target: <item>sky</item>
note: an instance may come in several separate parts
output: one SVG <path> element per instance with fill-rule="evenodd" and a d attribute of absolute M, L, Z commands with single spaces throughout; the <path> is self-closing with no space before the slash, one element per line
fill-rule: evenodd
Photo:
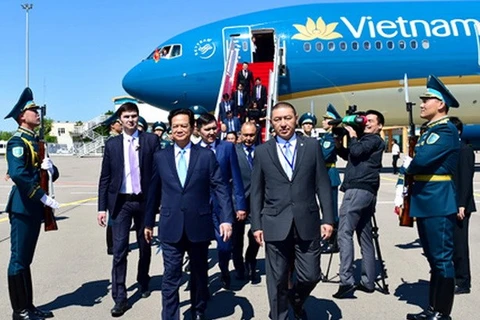
<path fill-rule="evenodd" d="M 237 1 L 225 0 L 94 0 L 69 1 L 49 0 L 0 0 L 0 113 L 1 119 L 11 110 L 25 86 L 25 15 L 20 3 L 33 3 L 33 8 L 29 13 L 30 64 L 29 72 L 30 78 L 29 85 L 33 90 L 35 102 L 39 104 L 47 103 L 47 117 L 52 118 L 56 121 L 86 121 L 113 109 L 112 97 L 126 94 L 121 85 L 123 77 L 129 70 L 152 52 L 154 48 L 166 40 L 180 33 L 208 23 L 242 14 L 273 8 L 302 4 L 319 3 L 314 0 L 280 0 L 270 1 L 248 0 Z M 14 120 L 0 120 L 0 131 L 15 131 L 16 125 Z"/>

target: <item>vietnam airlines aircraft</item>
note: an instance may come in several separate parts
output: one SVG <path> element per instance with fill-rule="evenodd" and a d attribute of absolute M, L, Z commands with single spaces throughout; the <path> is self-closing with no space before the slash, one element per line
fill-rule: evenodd
<path fill-rule="evenodd" d="M 255 77 L 261 76 L 263 84 L 268 83 L 270 97 L 279 101 L 284 100 L 294 103 L 300 114 L 313 109 L 318 115 L 324 113 L 326 106 L 331 102 L 340 112 L 355 104 L 359 110 L 376 109 L 384 112 L 388 125 L 407 125 L 408 117 L 405 110 L 404 73 L 408 75 L 410 101 L 420 104 L 418 97 L 425 89 L 426 77 L 434 73 L 447 85 L 460 103 L 461 108 L 450 110 L 450 114 L 460 117 L 467 123 L 480 124 L 480 21 L 480 1 L 450 1 L 340 2 L 329 2 L 268 10 L 234 17 L 202 26 L 178 35 L 161 44 L 145 59 L 128 72 L 123 81 L 123 88 L 135 98 L 167 110 L 198 105 L 214 110 L 222 93 L 232 89 L 235 74 L 243 61 L 249 62 Z M 419 110 L 415 108 L 414 112 L 417 125 L 423 122 L 418 116 Z"/>

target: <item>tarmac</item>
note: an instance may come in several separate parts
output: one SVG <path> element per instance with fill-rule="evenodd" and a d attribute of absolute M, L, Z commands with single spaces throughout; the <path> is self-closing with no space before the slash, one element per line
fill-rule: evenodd
<path fill-rule="evenodd" d="M 55 184 L 55 194 L 62 207 L 56 211 L 59 231 L 41 232 L 32 266 L 34 285 L 34 302 L 39 307 L 52 310 L 56 319 L 82 320 L 111 318 L 110 310 L 113 306 L 110 289 L 112 257 L 106 254 L 105 229 L 98 226 L 96 219 L 97 213 L 97 192 L 101 158 L 81 158 L 56 156 L 53 160 L 59 169 L 61 176 Z M 387 271 L 389 294 L 382 293 L 378 285 L 375 292 L 371 294 L 356 291 L 354 299 L 337 300 L 331 296 L 338 288 L 338 273 L 339 255 L 333 253 L 328 282 L 319 282 L 306 303 L 306 310 L 310 320 L 339 319 L 404 319 L 407 313 L 420 311 L 428 304 L 428 290 L 429 268 L 420 246 L 416 228 L 399 227 L 397 217 L 393 212 L 394 189 L 397 177 L 391 173 L 391 154 L 386 154 L 384 158 L 385 172 L 381 174 L 381 186 L 378 196 L 376 218 L 379 229 L 379 243 Z M 258 266 L 261 277 L 258 285 L 235 280 L 235 274 L 232 270 L 232 289 L 227 291 L 221 288 L 216 254 L 213 243 L 210 250 L 209 288 L 211 296 L 206 313 L 207 319 L 268 319 L 269 312 L 264 267 L 264 250 L 260 249 Z M 127 285 L 131 307 L 121 319 L 159 319 L 161 310 L 161 286 L 164 263 L 156 245 L 152 250 L 151 283 L 152 296 L 142 300 L 136 282 L 136 263 L 138 256 L 135 237 L 131 232 Z M 470 237 L 472 290 L 470 294 L 456 296 L 452 315 L 453 319 L 474 319 L 479 315 L 480 275 L 480 220 L 478 214 L 473 214 L 470 223 Z M 8 215 L 4 212 L 0 217 L 0 271 L 0 319 L 12 319 L 6 279 L 10 244 Z M 180 292 L 181 318 L 190 319 L 189 292 L 187 288 L 188 275 L 184 275 Z M 0 185 L 0 210 L 4 209 L 12 182 L 1 178 Z M 480 176 L 477 171 L 474 182 L 477 208 L 480 207 Z M 330 255 L 322 255 L 321 261 L 322 271 L 326 272 Z M 360 253 L 356 242 L 356 271 L 360 271 Z M 7 168 L 3 157 L 0 161 L 0 168 Z M 477 164 L 480 159 L 477 153 Z"/>

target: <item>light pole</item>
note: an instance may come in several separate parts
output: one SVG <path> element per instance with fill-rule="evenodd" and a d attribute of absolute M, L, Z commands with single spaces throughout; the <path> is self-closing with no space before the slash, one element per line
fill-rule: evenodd
<path fill-rule="evenodd" d="M 29 85 L 29 10 L 33 9 L 33 4 L 30 4 L 26 3 L 21 5 L 24 10 L 26 10 L 26 56 L 25 65 L 26 71 L 25 69 L 26 75 L 26 87 L 30 86 Z"/>

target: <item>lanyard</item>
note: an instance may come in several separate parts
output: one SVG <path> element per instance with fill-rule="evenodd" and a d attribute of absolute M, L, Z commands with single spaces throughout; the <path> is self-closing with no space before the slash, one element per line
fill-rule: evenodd
<path fill-rule="evenodd" d="M 291 163 L 285 154 L 283 150 L 283 148 L 279 143 L 280 149 L 280 150 L 284 158 L 291 169 L 293 173 L 294 168 L 296 153 L 297 150 L 296 145 L 293 153 L 292 159 Z M 277 142 L 278 144 L 278 139 Z"/>

